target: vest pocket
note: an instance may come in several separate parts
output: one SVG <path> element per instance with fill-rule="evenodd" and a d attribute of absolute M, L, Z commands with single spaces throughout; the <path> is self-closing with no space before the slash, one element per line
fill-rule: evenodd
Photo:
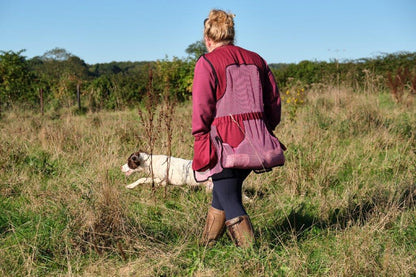
<path fill-rule="evenodd" d="M 251 169 L 261 171 L 268 171 L 272 167 L 284 165 L 285 160 L 284 153 L 285 148 L 275 136 L 269 133 L 265 125 L 263 120 L 257 119 L 259 120 L 251 120 L 243 121 L 245 133 L 244 138 L 237 147 L 233 147 L 229 144 L 224 142 L 216 135 L 215 142 L 220 163 L 223 168 L 230 168 Z"/>
<path fill-rule="evenodd" d="M 216 152 L 214 146 L 211 141 L 209 132 L 208 133 L 195 137 L 194 146 L 194 158 L 192 164 L 192 169 L 196 171 L 203 171 L 212 168 L 217 162 L 217 157 Z"/>
<path fill-rule="evenodd" d="M 239 120 L 236 122 L 231 121 L 225 122 L 216 126 L 218 135 L 221 139 L 224 142 L 230 145 L 230 146 L 234 148 L 238 146 L 244 139 L 245 135 L 243 134 L 245 133 L 244 129 L 243 120 Z"/>

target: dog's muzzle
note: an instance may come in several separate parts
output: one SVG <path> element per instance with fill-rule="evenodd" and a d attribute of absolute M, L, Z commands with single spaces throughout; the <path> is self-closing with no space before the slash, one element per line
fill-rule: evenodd
<path fill-rule="evenodd" d="M 128 164 L 123 164 L 125 165 L 121 166 L 121 171 L 127 176 L 131 175 L 133 172 L 133 170 L 129 168 Z"/>

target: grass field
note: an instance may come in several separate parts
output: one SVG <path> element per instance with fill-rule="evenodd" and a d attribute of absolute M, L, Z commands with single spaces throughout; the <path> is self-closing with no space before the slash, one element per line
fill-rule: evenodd
<path fill-rule="evenodd" d="M 76 115 L 64 111 L 47 113 L 43 116 L 18 109 L 4 114 L 0 121 L 0 276 L 387 276 L 416 276 L 416 103 L 395 103 L 388 93 L 373 94 L 352 92 L 348 89 L 326 88 L 307 92 L 305 103 L 294 110 L 284 105 L 282 122 L 274 133 L 288 146 L 286 166 L 261 175 L 251 174 L 244 185 L 245 193 L 253 200 L 244 204 L 252 219 L 257 240 L 254 248 L 245 251 L 234 247 L 225 235 L 214 248 L 207 249 L 198 245 L 211 196 L 202 189 L 183 187 L 152 187 L 148 185 L 129 190 L 124 187 L 138 178 L 139 174 L 126 177 L 119 170 L 130 153 L 139 149 L 146 150 L 154 144 L 154 153 L 166 154 L 170 146 L 174 156 L 192 159 L 191 112 L 190 102 L 176 106 L 171 124 L 172 131 L 171 148 L 163 117 L 154 119 L 154 141 L 150 140 L 137 110 Z"/>

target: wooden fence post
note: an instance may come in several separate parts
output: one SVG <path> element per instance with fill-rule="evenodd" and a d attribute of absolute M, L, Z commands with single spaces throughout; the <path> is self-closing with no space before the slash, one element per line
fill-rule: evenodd
<path fill-rule="evenodd" d="M 78 109 L 81 110 L 81 105 L 80 90 L 80 84 L 78 81 L 77 86 L 77 97 Z"/>
<path fill-rule="evenodd" d="M 41 114 L 43 117 L 44 113 L 44 105 L 43 92 L 43 88 L 40 88 L 40 100 Z"/>

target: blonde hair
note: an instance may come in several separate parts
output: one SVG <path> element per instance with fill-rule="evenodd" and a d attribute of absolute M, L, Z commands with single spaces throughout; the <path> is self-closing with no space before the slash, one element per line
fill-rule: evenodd
<path fill-rule="evenodd" d="M 235 15 L 221 10 L 214 9 L 210 11 L 208 18 L 204 22 L 204 36 L 205 36 L 217 43 L 219 42 L 223 42 L 227 44 L 233 44 L 235 35 L 234 24 L 234 19 Z"/>

